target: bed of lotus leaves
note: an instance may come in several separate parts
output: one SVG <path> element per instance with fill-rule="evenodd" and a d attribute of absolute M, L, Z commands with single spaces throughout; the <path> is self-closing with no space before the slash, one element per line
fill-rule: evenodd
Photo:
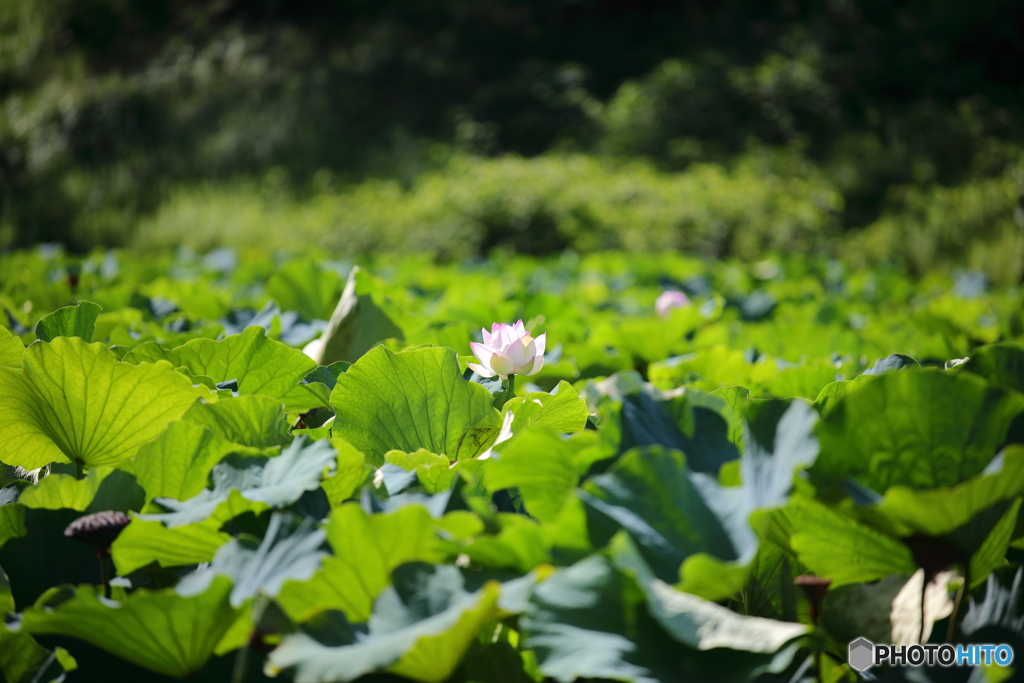
<path fill-rule="evenodd" d="M 830 262 L 704 263 L 679 257 L 571 256 L 544 262 L 510 259 L 443 266 L 413 260 L 368 264 L 242 256 L 229 252 L 149 257 L 112 252 L 76 258 L 50 248 L 0 256 L 0 611 L 0 681 L 392 681 L 839 681 L 859 678 L 845 663 L 846 643 L 859 635 L 880 642 L 1006 642 L 1024 650 L 1019 564 L 1024 550 L 1024 296 L 1019 289 L 993 291 L 971 272 L 910 282 L 896 274 L 848 271 Z M 544 368 L 518 382 L 516 398 L 465 367 L 481 326 L 520 319 L 549 342 Z M 63 533 L 71 522 L 99 511 L 124 511 L 131 519 L 105 553 Z M 882 680 L 1000 680 L 1007 670 L 873 670 Z M 653 303 L 665 289 L 686 292 L 688 303 L 659 316 Z M 810 574 L 829 587 L 822 602 L 793 582 Z"/>

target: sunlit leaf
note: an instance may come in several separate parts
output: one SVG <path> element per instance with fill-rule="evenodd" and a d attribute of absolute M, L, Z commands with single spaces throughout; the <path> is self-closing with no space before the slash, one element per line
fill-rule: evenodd
<path fill-rule="evenodd" d="M 114 464 L 133 456 L 141 446 L 157 437 L 171 421 L 178 419 L 205 390 L 193 387 L 188 379 L 164 363 L 135 365 L 118 361 L 112 353 L 100 344 L 89 344 L 76 337 L 58 337 L 51 342 L 37 342 L 25 349 L 23 371 L 0 367 L 0 461 L 32 470 L 53 461 L 69 461 L 90 467 Z"/>
<path fill-rule="evenodd" d="M 412 452 L 422 448 L 453 460 L 472 457 L 484 451 L 499 431 L 502 417 L 492 406 L 492 396 L 481 386 L 463 379 L 454 349 L 426 348 L 395 353 L 378 346 L 367 353 L 338 379 L 330 402 L 337 415 L 333 431 L 370 457 L 381 456 L 391 449 Z"/>
<path fill-rule="evenodd" d="M 849 393 L 833 407 L 817 428 L 822 450 L 811 471 L 816 478 L 827 480 L 850 478 L 879 492 L 895 485 L 923 488 L 954 485 L 982 471 L 994 457 L 1002 444 L 1012 420 L 1024 411 L 1024 395 L 996 388 L 967 373 L 951 375 L 940 372 L 911 370 L 885 374 Z"/>
<path fill-rule="evenodd" d="M 69 337 L 79 337 L 88 342 L 93 341 L 93 335 L 97 318 L 102 311 L 102 307 L 89 301 L 79 301 L 76 305 L 61 308 L 49 314 L 38 323 L 35 329 L 36 336 L 43 341 L 48 342 L 60 336 Z"/>
<path fill-rule="evenodd" d="M 309 410 L 320 403 L 305 389 L 299 383 L 317 364 L 300 351 L 267 337 L 264 328 L 250 327 L 242 332 L 219 341 L 208 339 L 196 339 L 171 350 L 166 350 L 154 342 L 143 343 L 136 347 L 123 359 L 127 362 L 134 363 L 166 359 L 176 366 L 186 367 L 191 374 L 209 376 L 216 382 L 234 380 L 238 381 L 238 393 L 245 395 L 259 394 L 272 397 L 284 403 L 289 411 Z"/>
<path fill-rule="evenodd" d="M 402 563 L 414 561 L 440 561 L 443 555 L 436 532 L 437 524 L 423 506 L 408 506 L 390 513 L 369 515 L 356 504 L 346 504 L 332 511 L 326 529 L 333 555 L 324 559 L 322 567 L 310 581 L 286 583 L 279 597 L 280 604 L 294 619 L 303 620 L 316 611 L 327 609 L 341 609 L 352 622 L 365 621 L 369 616 L 374 600 L 389 583 L 390 572 Z"/>
<path fill-rule="evenodd" d="M 159 673 L 184 678 L 199 672 L 207 662 L 220 639 L 235 620 L 237 614 L 228 602 L 232 584 L 227 578 L 220 577 L 203 593 L 185 599 L 172 590 L 140 590 L 116 602 L 103 598 L 91 587 L 53 588 L 22 614 L 22 629 L 34 635 L 59 634 L 81 639 L 138 665 Z"/>

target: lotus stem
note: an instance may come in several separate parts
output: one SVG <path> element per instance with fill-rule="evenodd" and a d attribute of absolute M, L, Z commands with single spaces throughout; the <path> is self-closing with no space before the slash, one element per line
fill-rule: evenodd
<path fill-rule="evenodd" d="M 970 562 L 965 562 L 963 566 L 963 581 L 956 594 L 954 601 L 953 609 L 950 615 L 947 628 L 946 641 L 951 643 L 954 638 L 960 609 L 964 594 L 970 590 L 971 577 L 970 574 Z"/>

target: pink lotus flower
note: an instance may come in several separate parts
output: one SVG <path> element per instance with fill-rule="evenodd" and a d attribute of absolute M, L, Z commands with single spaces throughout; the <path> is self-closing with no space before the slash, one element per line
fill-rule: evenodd
<path fill-rule="evenodd" d="M 658 315 L 662 317 L 666 317 L 672 309 L 690 306 L 690 301 L 684 292 L 673 290 L 666 290 L 657 299 L 655 305 L 655 309 Z"/>
<path fill-rule="evenodd" d="M 482 328 L 483 343 L 469 342 L 474 355 L 479 359 L 480 364 L 468 363 L 468 367 L 483 377 L 492 377 L 497 374 L 503 381 L 510 375 L 534 375 L 543 367 L 546 334 L 541 334 L 535 340 L 525 329 L 521 319 L 514 325 L 494 322 L 490 332 Z"/>

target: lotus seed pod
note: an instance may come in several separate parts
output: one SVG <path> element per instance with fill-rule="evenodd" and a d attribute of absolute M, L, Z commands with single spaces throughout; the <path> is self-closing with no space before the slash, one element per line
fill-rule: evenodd
<path fill-rule="evenodd" d="M 124 528 L 130 523 L 131 519 L 129 515 L 119 511 L 102 511 L 81 517 L 67 526 L 64 532 L 64 536 L 76 538 L 91 545 L 98 551 L 108 551 L 113 542 Z"/>
<path fill-rule="evenodd" d="M 808 598 L 813 604 L 817 605 L 821 604 L 832 582 L 830 579 L 812 575 L 802 575 L 794 578 L 794 583 L 802 588 Z"/>

